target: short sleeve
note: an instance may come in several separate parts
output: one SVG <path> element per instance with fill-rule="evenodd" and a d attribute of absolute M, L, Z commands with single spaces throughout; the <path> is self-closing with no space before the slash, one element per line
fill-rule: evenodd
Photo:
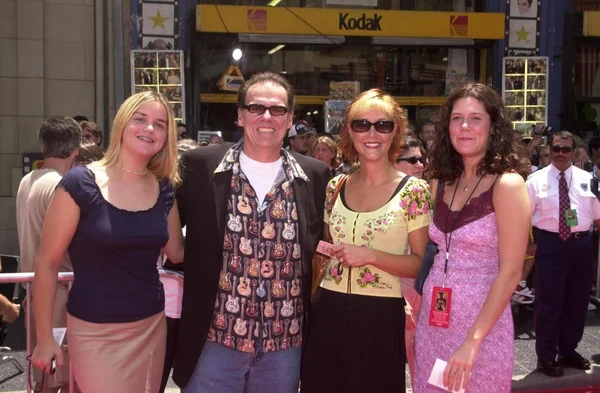
<path fill-rule="evenodd" d="M 324 210 L 324 223 L 329 224 L 329 218 L 335 202 L 333 198 L 335 190 L 339 182 L 344 175 L 342 174 L 335 177 L 329 181 L 326 187 L 325 209 Z"/>
<path fill-rule="evenodd" d="M 416 230 L 429 225 L 432 219 L 432 208 L 433 204 L 431 195 L 427 184 L 423 179 L 411 178 L 406 185 L 400 192 L 400 207 L 404 212 L 407 225 L 407 229 L 409 233 Z"/>
<path fill-rule="evenodd" d="M 174 188 L 170 180 L 166 178 L 162 178 L 159 183 L 160 187 L 160 193 L 163 199 L 165 208 L 168 215 L 174 203 Z"/>
<path fill-rule="evenodd" d="M 97 187 L 92 173 L 86 166 L 72 168 L 60 181 L 56 187 L 60 187 L 70 194 L 71 197 L 83 212 L 89 207 L 92 201 L 94 193 Z"/>

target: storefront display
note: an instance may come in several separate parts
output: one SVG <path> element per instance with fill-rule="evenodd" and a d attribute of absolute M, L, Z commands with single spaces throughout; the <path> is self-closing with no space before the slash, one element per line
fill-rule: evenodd
<path fill-rule="evenodd" d="M 530 130 L 535 124 L 547 122 L 547 107 L 548 57 L 505 57 L 503 60 L 503 99 L 514 128 L 521 131 Z"/>
<path fill-rule="evenodd" d="M 327 100 L 324 105 L 325 119 L 325 132 L 331 135 L 337 135 L 341 130 L 343 124 L 345 112 L 351 101 L 345 100 Z"/>
<path fill-rule="evenodd" d="M 180 121 L 185 123 L 185 112 L 184 72 L 183 63 L 184 59 L 182 51 L 133 50 L 131 54 L 131 70 L 132 93 L 136 93 L 150 90 L 159 92 L 165 96 L 171 105 L 173 110 L 176 121 Z"/>

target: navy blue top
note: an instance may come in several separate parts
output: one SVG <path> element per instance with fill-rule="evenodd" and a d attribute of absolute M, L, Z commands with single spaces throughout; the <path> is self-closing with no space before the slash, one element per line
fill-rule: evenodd
<path fill-rule="evenodd" d="M 100 323 L 130 322 L 140 320 L 156 314 L 164 309 L 164 293 L 157 269 L 157 262 L 160 250 L 168 242 L 168 214 L 174 202 L 174 192 L 172 184 L 167 178 L 159 182 L 160 193 L 156 204 L 148 210 L 132 212 L 116 208 L 104 198 L 96 182 L 94 173 L 85 167 L 76 167 L 69 171 L 62 179 L 58 185 L 68 192 L 80 208 L 80 218 L 76 231 L 68 249 L 73 266 L 75 278 L 68 300 L 67 309 L 72 316 L 89 322 Z"/>

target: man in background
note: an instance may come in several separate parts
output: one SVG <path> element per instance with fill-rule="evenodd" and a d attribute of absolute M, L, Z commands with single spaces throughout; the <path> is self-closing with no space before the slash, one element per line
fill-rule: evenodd
<path fill-rule="evenodd" d="M 103 137 L 101 128 L 97 123 L 89 121 L 82 121 L 80 125 L 82 132 L 82 139 L 85 141 L 90 141 L 96 143 L 96 145 L 101 146 Z"/>
<path fill-rule="evenodd" d="M 81 143 L 82 135 L 80 125 L 71 117 L 49 117 L 44 121 L 39 130 L 38 135 L 44 157 L 44 166 L 29 173 L 21 180 L 16 199 L 16 213 L 20 252 L 20 267 L 22 272 L 34 272 L 36 259 L 40 247 L 42 230 L 47 210 L 52 199 L 57 185 L 63 176 L 71 169 L 78 154 L 78 149 Z M 52 393 L 68 391 L 69 377 L 68 357 L 64 359 L 66 366 L 58 367 L 54 376 L 43 375 L 43 371 L 35 368 L 33 372 L 36 392 Z M 53 320 L 53 327 L 66 327 L 66 306 L 69 288 L 66 282 L 59 282 L 57 290 Z M 71 261 L 66 253 L 61 263 L 60 272 L 73 272 Z M 31 331 L 32 349 L 37 341 L 35 329 L 34 315 L 32 315 L 32 325 L 25 327 Z M 69 356 L 65 351 L 62 356 Z"/>
<path fill-rule="evenodd" d="M 188 136 L 187 128 L 186 124 L 182 122 L 178 122 L 177 125 L 178 138 L 181 139 L 187 138 Z"/>
<path fill-rule="evenodd" d="M 311 147 L 310 143 L 311 139 L 311 135 L 316 136 L 316 130 L 308 125 L 305 121 L 301 120 L 293 125 L 289 130 L 288 135 L 290 146 L 290 150 L 297 153 L 304 155 L 310 155 L 311 151 Z"/>

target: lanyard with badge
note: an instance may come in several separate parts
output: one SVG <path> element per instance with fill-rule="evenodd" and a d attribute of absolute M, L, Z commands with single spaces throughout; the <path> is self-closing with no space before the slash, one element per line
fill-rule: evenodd
<path fill-rule="evenodd" d="M 433 286 L 429 324 L 433 326 L 445 328 L 449 328 L 451 305 L 452 289 L 446 286 L 446 282 L 452 237 L 455 228 L 465 207 L 473 195 L 483 177 L 482 175 L 459 211 L 453 223 L 452 228 L 449 232 L 444 234 L 446 250 L 444 270 L 444 276 L 442 286 Z M 458 179 L 448 210 L 446 218 L 445 228 L 448 228 L 448 220 L 458 187 Z"/>

